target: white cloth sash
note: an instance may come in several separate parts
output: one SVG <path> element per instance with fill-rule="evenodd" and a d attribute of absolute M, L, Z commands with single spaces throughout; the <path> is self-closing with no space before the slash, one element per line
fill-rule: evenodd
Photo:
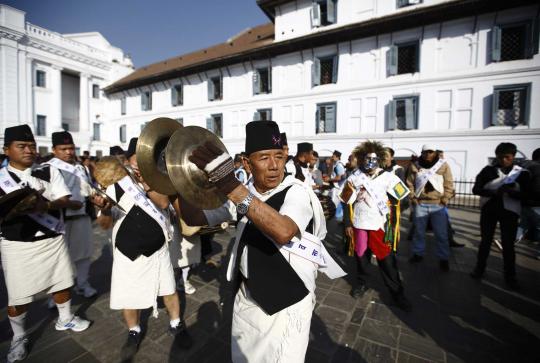
<path fill-rule="evenodd" d="M 162 212 L 158 210 L 154 204 L 139 187 L 135 184 L 130 176 L 126 176 L 117 182 L 127 194 L 131 196 L 137 206 L 138 206 L 142 209 L 158 223 L 161 227 L 168 242 L 172 237 L 170 224 L 165 216 Z"/>
<path fill-rule="evenodd" d="M 284 249 L 291 253 L 310 261 L 318 265 L 318 269 L 332 279 L 338 278 L 346 275 L 346 273 L 335 261 L 328 252 L 320 239 L 314 235 L 308 232 L 304 232 L 301 239 L 296 241 L 290 241 L 287 245 L 277 246 Z"/>
<path fill-rule="evenodd" d="M 523 169 L 519 165 L 514 165 L 511 171 L 505 176 L 501 169 L 497 169 L 498 177 L 494 179 L 487 183 L 484 187 L 489 190 L 497 190 L 503 185 L 511 184 L 515 182 L 517 178 L 520 174 Z M 504 208 L 517 214 L 521 214 L 521 203 L 518 199 L 510 198 L 505 192 L 502 196 Z M 481 208 L 490 198 L 488 197 L 481 197 Z"/>
<path fill-rule="evenodd" d="M 28 216 L 41 225 L 57 233 L 65 233 L 63 221 L 49 214 L 43 213 L 29 213 Z M 11 177 L 8 171 L 7 168 L 8 167 L 0 169 L 0 183 L 3 189 L 7 194 L 23 188 Z"/>
<path fill-rule="evenodd" d="M 76 168 L 76 166 L 63 161 L 57 158 L 53 158 L 46 163 L 59 169 L 75 175 L 83 182 L 87 184 L 88 184 L 88 182 L 87 175 L 81 170 Z"/>
<path fill-rule="evenodd" d="M 359 186 L 363 186 L 366 190 L 370 196 L 375 202 L 378 208 L 382 215 L 385 215 L 389 213 L 388 205 L 387 204 L 386 199 L 380 196 L 375 189 L 370 178 L 364 173 L 358 174 Z"/>
<path fill-rule="evenodd" d="M 422 192 L 423 192 L 424 188 L 427 183 L 435 174 L 442 166 L 446 161 L 443 159 L 439 159 L 435 165 L 434 165 L 424 173 L 420 174 L 417 175 L 415 182 L 415 193 L 416 197 L 419 197 Z M 442 194 L 442 191 L 438 191 L 441 192 Z"/>

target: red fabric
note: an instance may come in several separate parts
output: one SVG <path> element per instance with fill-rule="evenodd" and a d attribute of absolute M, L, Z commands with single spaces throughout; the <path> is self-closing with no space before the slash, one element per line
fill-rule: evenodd
<path fill-rule="evenodd" d="M 387 245 L 384 240 L 385 233 L 383 229 L 380 229 L 376 231 L 371 230 L 367 231 L 368 233 L 368 246 L 369 248 L 377 258 L 378 260 L 382 260 L 390 254 L 391 250 L 390 246 Z"/>

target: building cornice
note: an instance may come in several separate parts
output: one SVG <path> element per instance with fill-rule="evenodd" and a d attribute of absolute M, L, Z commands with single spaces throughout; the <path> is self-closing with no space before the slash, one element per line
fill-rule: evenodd
<path fill-rule="evenodd" d="M 356 23 L 350 24 L 303 36 L 273 43 L 230 55 L 207 60 L 185 67 L 148 75 L 122 84 L 121 80 L 104 89 L 106 93 L 110 94 L 176 78 L 184 77 L 206 71 L 247 61 L 260 60 L 284 54 L 297 52 L 327 45 L 351 41 L 376 35 L 395 32 L 466 17 L 528 5 L 537 4 L 537 0 L 458 0 L 435 5 L 420 7 L 378 18 Z"/>

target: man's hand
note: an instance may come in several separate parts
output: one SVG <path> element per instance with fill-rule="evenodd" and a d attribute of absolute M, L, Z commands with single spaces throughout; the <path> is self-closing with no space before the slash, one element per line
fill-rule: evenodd
<path fill-rule="evenodd" d="M 196 148 L 189 157 L 189 160 L 195 164 L 200 169 L 208 173 L 209 181 L 215 185 L 219 191 L 225 195 L 229 195 L 235 188 L 241 184 L 236 178 L 234 174 L 234 164 L 232 158 L 225 152 L 220 149 L 208 140 L 204 145 L 201 145 Z"/>
<path fill-rule="evenodd" d="M 49 208 L 49 202 L 46 200 L 40 197 L 38 197 L 36 204 L 33 210 L 29 210 L 28 213 L 37 213 L 39 214 L 46 213 Z"/>
<path fill-rule="evenodd" d="M 345 231 L 346 236 L 350 238 L 351 239 L 355 238 L 354 237 L 354 232 L 352 227 L 347 227 L 346 226 Z"/>
<path fill-rule="evenodd" d="M 79 201 L 71 200 L 70 200 L 67 206 L 68 209 L 75 210 L 81 209 L 83 207 L 83 203 Z"/>

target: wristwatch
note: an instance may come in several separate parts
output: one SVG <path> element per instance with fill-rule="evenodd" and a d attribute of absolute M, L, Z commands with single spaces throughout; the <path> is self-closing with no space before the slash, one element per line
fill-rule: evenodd
<path fill-rule="evenodd" d="M 250 205 L 255 195 L 250 192 L 246 197 L 246 198 L 236 205 L 237 213 L 239 214 L 246 215 L 248 211 Z"/>

